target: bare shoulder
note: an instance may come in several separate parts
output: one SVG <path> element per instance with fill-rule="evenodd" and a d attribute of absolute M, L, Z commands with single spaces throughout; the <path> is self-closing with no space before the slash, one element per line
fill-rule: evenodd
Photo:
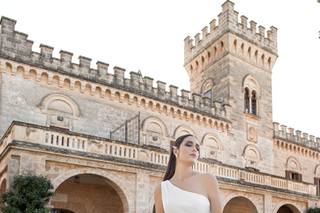
<path fill-rule="evenodd" d="M 218 182 L 216 176 L 212 174 L 208 173 L 205 173 L 201 174 L 202 178 L 201 178 L 203 182 L 207 185 L 216 186 L 218 185 Z"/>
<path fill-rule="evenodd" d="M 214 186 L 215 188 L 218 184 L 218 182 L 216 176 L 212 174 L 208 173 L 199 173 L 197 172 L 194 176 L 197 181 L 198 182 L 202 184 L 200 185 L 210 186 Z"/>
<path fill-rule="evenodd" d="M 195 172 L 193 176 L 196 180 L 203 182 L 204 181 L 216 181 L 216 176 L 210 173 L 207 173 Z"/>

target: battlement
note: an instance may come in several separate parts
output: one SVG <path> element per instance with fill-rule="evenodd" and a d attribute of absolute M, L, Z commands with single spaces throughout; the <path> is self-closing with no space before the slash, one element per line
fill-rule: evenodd
<path fill-rule="evenodd" d="M 40 44 L 40 52 L 36 52 L 32 51 L 33 41 L 28 40 L 28 35 L 20 32 L 15 31 L 15 27 L 16 21 L 6 17 L 2 17 L 0 23 L 0 57 L 11 60 L 50 70 L 56 72 L 99 83 L 142 95 L 161 101 L 167 102 L 174 105 L 221 119 L 227 120 L 229 113 L 230 107 L 227 103 L 214 102 L 210 99 L 197 94 L 192 94 L 186 90 L 182 90 L 178 95 L 178 87 L 171 84 L 167 90 L 166 83 L 158 80 L 155 87 L 153 79 L 147 76 L 143 76 L 137 72 L 129 72 L 129 78 L 125 77 L 126 69 L 116 66 L 113 67 L 113 74 L 108 71 L 109 64 L 101 61 L 96 62 L 96 68 L 91 68 L 91 63 L 92 59 L 84 56 L 79 56 L 79 63 L 77 64 L 72 62 L 73 53 L 63 50 L 60 51 L 60 58 L 56 58 L 52 56 L 54 48 L 48 45 Z"/>
<path fill-rule="evenodd" d="M 313 136 L 299 130 L 295 130 L 294 128 L 288 127 L 284 125 L 280 125 L 279 123 L 275 122 L 273 122 L 273 126 L 274 136 L 275 137 L 301 144 L 311 148 L 320 150 L 320 138 L 318 137 Z"/>
<path fill-rule="evenodd" d="M 271 26 L 267 32 L 265 27 L 261 25 L 257 27 L 257 23 L 253 20 L 249 21 L 249 26 L 248 23 L 248 18 L 243 15 L 239 18 L 238 12 L 234 10 L 234 3 L 228 0 L 222 4 L 222 12 L 218 16 L 218 25 L 216 19 L 214 19 L 210 22 L 209 27 L 205 26 L 200 33 L 197 33 L 192 39 L 190 36 L 186 37 L 184 41 L 185 63 L 188 63 L 191 59 L 217 40 L 225 33 L 230 32 L 240 37 L 260 46 L 260 47 L 269 51 L 275 54 L 277 53 L 277 28 Z"/>

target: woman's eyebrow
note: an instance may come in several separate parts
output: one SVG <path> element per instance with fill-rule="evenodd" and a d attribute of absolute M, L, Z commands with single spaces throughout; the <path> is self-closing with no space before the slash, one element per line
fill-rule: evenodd
<path fill-rule="evenodd" d="M 187 141 L 186 143 L 190 143 L 194 144 L 198 146 L 200 146 L 200 144 L 196 142 L 191 141 Z"/>

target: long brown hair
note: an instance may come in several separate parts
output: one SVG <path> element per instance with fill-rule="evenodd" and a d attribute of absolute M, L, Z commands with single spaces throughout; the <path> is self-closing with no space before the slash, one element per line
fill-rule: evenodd
<path fill-rule="evenodd" d="M 172 146 L 170 146 L 170 154 L 168 163 L 167 168 L 165 174 L 163 178 L 163 181 L 171 179 L 175 173 L 176 165 L 176 156 L 174 154 L 173 150 L 173 146 L 177 147 L 177 149 L 178 149 L 186 137 L 192 136 L 194 135 L 189 134 L 185 134 L 185 135 L 180 136 L 177 138 Z M 155 213 L 155 205 L 153 205 L 153 213 Z"/>
<path fill-rule="evenodd" d="M 194 135 L 188 134 L 184 135 L 183 135 L 177 138 L 174 143 L 170 148 L 170 154 L 168 163 L 167 168 L 165 174 L 163 178 L 163 181 L 168 180 L 172 178 L 175 172 L 176 166 L 176 157 L 173 152 L 173 146 L 177 147 L 178 150 L 180 146 L 186 137 L 193 136 Z"/>

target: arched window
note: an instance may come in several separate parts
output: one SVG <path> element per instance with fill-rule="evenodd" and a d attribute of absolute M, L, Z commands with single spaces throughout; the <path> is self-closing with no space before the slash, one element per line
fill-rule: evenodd
<path fill-rule="evenodd" d="M 259 150 L 256 146 L 252 145 L 247 145 L 244 149 L 243 154 L 244 160 L 245 158 L 245 167 L 249 169 L 258 170 L 257 165 L 258 167 L 258 164 L 261 160 L 261 154 Z"/>
<path fill-rule="evenodd" d="M 245 88 L 245 93 L 244 97 L 245 103 L 245 112 L 248 113 L 250 112 L 250 102 L 249 93 L 249 89 L 247 88 Z"/>
<path fill-rule="evenodd" d="M 260 86 L 257 81 L 253 76 L 249 75 L 247 75 L 243 80 L 243 88 L 244 106 L 244 111 L 245 113 L 249 113 L 254 115 L 258 115 L 259 107 L 259 102 L 261 91 Z"/>
<path fill-rule="evenodd" d="M 211 134 L 206 134 L 203 138 L 201 143 L 202 147 L 201 146 L 200 156 L 205 158 L 218 159 L 220 158 L 222 153 L 223 147 L 220 141 L 218 138 Z"/>
<path fill-rule="evenodd" d="M 167 140 L 168 132 L 167 127 L 163 121 L 156 117 L 150 116 L 145 119 L 142 124 L 142 134 L 144 139 L 144 144 L 158 146 L 164 148 L 168 148 L 169 144 Z"/>
<path fill-rule="evenodd" d="M 63 94 L 57 94 L 50 94 L 43 98 L 40 104 L 39 105 L 40 109 L 43 113 L 47 115 L 47 124 L 48 126 L 52 126 L 69 129 L 72 129 L 73 125 L 73 120 L 74 120 L 80 116 L 80 112 L 79 108 L 77 104 L 74 100 L 67 96 Z"/>
<path fill-rule="evenodd" d="M 204 98 L 205 97 L 212 98 L 212 90 L 211 89 L 206 91 L 203 93 Z"/>
<path fill-rule="evenodd" d="M 300 162 L 295 158 L 294 157 L 290 157 L 287 159 L 286 168 L 285 174 L 287 179 L 301 182 L 302 181 L 301 166 Z"/>
<path fill-rule="evenodd" d="M 207 79 L 203 84 L 201 88 L 201 92 L 202 96 L 207 97 L 211 99 L 213 96 L 213 80 L 211 79 Z"/>
<path fill-rule="evenodd" d="M 256 112 L 257 106 L 256 95 L 256 91 L 254 90 L 252 91 L 251 100 L 251 113 L 255 115 L 257 114 L 257 110 Z"/>
<path fill-rule="evenodd" d="M 178 137 L 186 134 L 190 134 L 195 136 L 196 137 L 197 137 L 195 132 L 189 127 L 187 126 L 182 125 L 177 127 L 176 128 L 172 136 L 174 139 L 178 138 Z"/>

